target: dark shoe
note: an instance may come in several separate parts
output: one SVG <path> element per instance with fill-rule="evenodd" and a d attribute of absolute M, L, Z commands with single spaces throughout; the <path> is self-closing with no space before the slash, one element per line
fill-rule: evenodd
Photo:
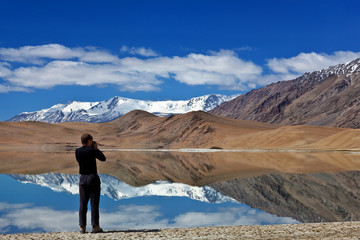
<path fill-rule="evenodd" d="M 86 232 L 86 226 L 80 226 L 80 232 L 81 234 L 85 234 Z"/>
<path fill-rule="evenodd" d="M 102 227 L 101 229 L 100 226 L 96 225 L 97 226 L 93 226 L 92 231 L 92 233 L 102 233 L 103 231 Z"/>

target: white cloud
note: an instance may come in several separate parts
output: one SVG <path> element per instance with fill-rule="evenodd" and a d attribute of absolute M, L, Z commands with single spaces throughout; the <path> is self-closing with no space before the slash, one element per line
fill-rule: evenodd
<path fill-rule="evenodd" d="M 0 84 L 0 93 L 5 93 L 15 91 L 20 92 L 18 91 L 23 92 L 27 92 L 31 91 L 27 88 L 19 86 L 12 86 L 8 85 Z"/>
<path fill-rule="evenodd" d="M 233 50 L 237 52 L 246 51 L 252 51 L 255 49 L 253 47 L 247 46 L 243 46 L 245 47 L 234 48 Z"/>
<path fill-rule="evenodd" d="M 11 75 L 11 71 L 10 68 L 12 66 L 8 63 L 4 62 L 0 62 L 0 78 L 6 77 L 10 75 Z"/>
<path fill-rule="evenodd" d="M 254 80 L 261 75 L 262 69 L 253 63 L 239 59 L 233 51 L 227 50 L 222 50 L 218 52 L 213 52 L 209 55 L 199 54 L 190 54 L 184 57 L 161 57 L 144 60 L 133 58 L 122 59 L 121 63 L 128 68 L 129 71 L 139 72 L 154 73 L 161 77 L 168 78 L 171 76 L 178 81 L 190 85 L 216 85 L 227 88 L 235 88 Z"/>
<path fill-rule="evenodd" d="M 35 64 L 40 65 L 45 63 L 50 60 L 78 59 L 79 61 L 92 62 L 102 63 L 103 62 L 113 62 L 117 60 L 117 57 L 105 51 L 96 49 L 92 47 L 80 48 L 69 48 L 59 44 L 47 44 L 49 45 L 33 46 L 26 46 L 18 48 L 0 48 L 0 59 L 4 61 L 26 63 L 31 64 Z"/>
<path fill-rule="evenodd" d="M 184 84 L 192 86 L 198 85 L 211 86 L 216 86 L 221 89 L 227 89 L 245 91 L 277 81 L 293 79 L 306 72 L 320 70 L 329 66 L 353 60 L 360 57 L 360 53 L 339 51 L 332 54 L 302 53 L 292 58 L 276 58 L 268 60 L 267 65 L 271 71 L 264 75 L 263 68 L 252 62 L 239 58 L 235 51 L 229 50 L 212 51 L 207 54 L 200 54 L 192 53 L 185 56 L 161 57 L 151 49 L 122 46 L 121 51 L 143 56 L 152 57 L 150 58 L 127 57 L 121 58 L 101 49 L 90 47 L 69 48 L 59 44 L 50 44 L 39 46 L 26 46 L 18 48 L 0 48 L 0 92 L 19 91 L 29 91 L 35 89 L 44 89 L 62 85 L 77 85 L 86 86 L 93 85 L 104 86 L 108 85 L 117 87 L 122 91 L 158 91 L 165 82 L 175 80 Z"/>
<path fill-rule="evenodd" d="M 313 52 L 311 53 L 301 53 L 295 57 L 287 58 L 275 58 L 268 60 L 267 66 L 274 72 L 281 74 L 296 74 L 300 75 L 306 72 L 310 72 L 325 69 L 331 66 L 339 64 L 348 62 L 360 57 L 360 52 L 341 51 L 337 51 L 332 54 L 318 53 Z"/>
<path fill-rule="evenodd" d="M 120 51 L 124 53 L 128 53 L 132 55 L 138 55 L 146 57 L 155 57 L 159 55 L 158 53 L 157 53 L 153 50 L 149 48 L 139 47 L 141 48 L 132 47 L 128 47 L 124 45 L 123 45 L 120 50 Z"/>
<path fill-rule="evenodd" d="M 11 76 L 6 79 L 15 86 L 21 86 L 31 88 L 50 88 L 59 85 L 89 85 L 112 84 L 120 86 L 123 91 L 131 91 L 135 90 L 140 91 L 152 91 L 156 90 L 161 81 L 156 78 L 155 74 L 139 72 L 131 72 L 123 70 L 122 66 L 118 66 L 111 64 L 91 64 L 82 62 L 66 61 L 53 61 L 42 67 L 35 66 L 29 67 L 22 67 L 14 70 Z"/>
<path fill-rule="evenodd" d="M 164 81 L 173 79 L 188 85 L 215 85 L 227 89 L 247 89 L 261 74 L 262 68 L 253 63 L 239 59 L 233 50 L 223 50 L 206 55 L 202 54 L 192 54 L 182 57 L 177 56 L 171 57 L 156 57 L 145 59 L 133 57 L 119 58 L 104 51 L 93 48 L 70 48 L 57 44 L 51 44 L 40 46 L 27 46 L 16 49 L 12 48 L 0 48 L 0 59 L 3 63 L 0 67 L 0 76 L 3 80 L 1 91 L 40 88 L 49 88 L 59 85 L 103 85 L 109 84 L 118 86 L 122 91 L 156 91 Z M 132 48 L 128 51 L 133 51 L 143 55 L 157 55 L 148 49 L 139 48 L 139 49 Z M 12 68 L 8 62 L 22 63 L 22 67 Z"/>

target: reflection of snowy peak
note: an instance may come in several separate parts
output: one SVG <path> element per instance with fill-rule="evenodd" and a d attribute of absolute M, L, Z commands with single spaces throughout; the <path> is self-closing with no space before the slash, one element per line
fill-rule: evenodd
<path fill-rule="evenodd" d="M 97 102 L 72 102 L 68 104 L 59 104 L 55 105 L 50 108 L 32 112 L 25 112 L 17 115 L 8 121 L 39 121 L 52 123 L 61 122 L 77 121 L 84 122 L 107 122 L 115 119 L 135 109 L 146 111 L 158 116 L 166 116 L 174 114 L 182 114 L 187 112 L 200 110 L 204 111 L 208 111 L 226 101 L 229 101 L 237 96 L 228 96 L 216 94 L 212 94 L 193 98 L 189 100 L 175 101 L 147 101 L 125 98 L 117 96 L 105 101 Z"/>
<path fill-rule="evenodd" d="M 62 174 L 54 173 L 45 173 L 47 174 L 42 174 L 36 175 L 10 174 L 11 177 L 23 183 L 29 183 L 39 185 L 45 187 L 47 187 L 54 191 L 59 192 L 65 192 L 63 191 L 69 192 L 73 194 L 78 194 L 79 175 Z"/>
<path fill-rule="evenodd" d="M 127 198 L 147 196 L 161 196 L 184 197 L 188 197 L 192 199 L 205 202 L 218 203 L 229 201 L 235 201 L 231 198 L 223 195 L 217 192 L 212 188 L 207 186 L 201 187 L 196 187 L 178 183 L 172 183 L 164 181 L 160 181 L 141 187 L 133 187 L 123 182 L 112 176 L 99 174 L 101 181 L 102 194 L 116 200 Z M 24 183 L 30 183 L 39 185 L 50 188 L 54 191 L 63 192 L 69 192 L 73 194 L 78 194 L 78 189 L 79 175 L 73 175 L 54 173 L 46 173 L 48 174 L 32 175 L 9 175 L 13 178 Z"/>

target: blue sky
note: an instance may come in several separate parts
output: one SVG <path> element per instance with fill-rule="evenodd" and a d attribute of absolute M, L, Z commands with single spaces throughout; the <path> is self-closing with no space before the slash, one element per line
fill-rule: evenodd
<path fill-rule="evenodd" d="M 182 100 L 202 95 L 216 93 L 231 95 L 246 92 L 273 82 L 292 79 L 306 72 L 323 69 L 335 64 L 347 62 L 360 57 L 360 26 L 359 1 L 339 0 L 259 0 L 245 1 L 215 0 L 129 1 L 114 1 L 22 0 L 1 0 L 0 8 L 0 121 L 6 120 L 21 112 L 39 110 L 60 103 L 75 101 L 101 101 L 117 96 L 148 100 Z"/>

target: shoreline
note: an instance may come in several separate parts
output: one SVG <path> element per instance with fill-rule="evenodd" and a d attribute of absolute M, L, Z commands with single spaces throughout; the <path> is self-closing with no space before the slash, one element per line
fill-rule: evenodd
<path fill-rule="evenodd" d="M 113 148 L 105 148 L 100 150 L 104 152 L 177 152 L 190 153 L 194 152 L 195 153 L 199 153 L 228 152 L 233 153 L 231 152 L 238 153 L 278 153 L 276 152 L 283 153 L 333 153 L 356 154 L 360 154 L 360 149 L 356 148 L 357 149 L 332 149 L 318 148 L 320 149 L 312 148 L 272 148 L 266 149 L 268 148 L 260 149 L 262 148 L 256 149 L 229 149 L 195 148 L 164 148 L 154 149 L 148 148 L 150 149 L 143 148 L 135 149 L 137 148 L 132 149 L 128 148 L 121 149 Z"/>
<path fill-rule="evenodd" d="M 238 226 L 216 227 L 179 228 L 159 229 L 129 230 L 112 230 L 97 234 L 85 233 L 87 234 L 81 234 L 77 232 L 38 233 L 4 234 L 0 236 L 0 240 L 5 240 L 42 239 L 46 240 L 55 239 L 102 239 L 106 240 L 117 239 L 359 239 L 360 233 L 360 222 L 331 222 L 327 223 L 316 223 L 294 224 L 270 225 L 252 225 Z"/>

